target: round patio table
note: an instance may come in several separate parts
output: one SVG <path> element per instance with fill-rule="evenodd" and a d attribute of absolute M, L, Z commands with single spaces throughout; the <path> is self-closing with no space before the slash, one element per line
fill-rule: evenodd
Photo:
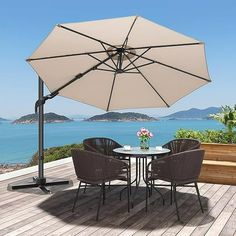
<path fill-rule="evenodd" d="M 133 147 L 129 150 L 124 149 L 124 147 L 120 147 L 122 148 L 117 148 L 112 151 L 120 156 L 122 156 L 131 158 L 135 158 L 136 160 L 136 175 L 135 179 L 131 182 L 131 186 L 134 183 L 136 183 L 136 185 L 135 191 L 132 195 L 132 205 L 138 189 L 140 184 L 141 176 L 143 180 L 146 184 L 146 175 L 147 159 L 150 158 L 152 159 L 161 157 L 162 156 L 165 154 L 169 153 L 170 151 L 169 149 L 165 148 L 158 149 L 154 147 L 150 147 L 149 149 L 140 149 L 140 147 Z M 141 161 L 142 159 L 142 163 Z M 141 170 L 142 168 L 142 172 Z"/>

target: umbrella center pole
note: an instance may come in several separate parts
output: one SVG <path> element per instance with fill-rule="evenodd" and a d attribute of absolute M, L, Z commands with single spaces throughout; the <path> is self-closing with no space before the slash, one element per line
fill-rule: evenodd
<path fill-rule="evenodd" d="M 118 67 L 117 65 L 118 69 L 118 70 L 122 70 L 122 62 L 123 62 L 122 58 L 124 53 L 124 48 L 119 48 L 117 49 L 118 55 Z"/>
<path fill-rule="evenodd" d="M 125 49 L 123 48 L 118 48 L 117 51 L 118 55 L 116 56 L 118 56 L 117 61 L 117 73 L 122 73 L 123 71 L 122 66 L 124 57 Z"/>

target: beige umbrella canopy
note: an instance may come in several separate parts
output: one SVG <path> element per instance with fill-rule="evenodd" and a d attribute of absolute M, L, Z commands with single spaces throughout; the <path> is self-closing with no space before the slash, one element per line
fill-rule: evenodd
<path fill-rule="evenodd" d="M 47 99 L 59 95 L 79 101 L 108 111 L 112 110 L 129 108 L 162 107 L 168 107 L 184 96 L 199 88 L 210 81 L 207 67 L 204 47 L 203 43 L 152 22 L 141 17 L 132 16 L 128 17 L 79 23 L 58 24 L 37 49 L 27 60 L 45 83 L 51 94 L 44 98 Z"/>

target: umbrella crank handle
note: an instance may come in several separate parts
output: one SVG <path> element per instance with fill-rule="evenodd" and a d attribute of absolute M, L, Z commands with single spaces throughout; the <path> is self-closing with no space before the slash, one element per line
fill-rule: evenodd
<path fill-rule="evenodd" d="M 39 112 L 38 111 L 38 107 L 41 105 L 44 105 L 47 100 L 50 99 L 54 98 L 57 94 L 58 96 L 58 92 L 54 92 L 46 96 L 44 96 L 42 100 L 38 99 L 35 103 L 35 113 Z"/>

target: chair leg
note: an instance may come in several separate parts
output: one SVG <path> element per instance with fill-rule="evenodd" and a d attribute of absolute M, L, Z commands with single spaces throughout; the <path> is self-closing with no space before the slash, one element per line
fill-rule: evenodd
<path fill-rule="evenodd" d="M 150 181 L 150 188 L 148 185 L 149 197 L 150 198 L 152 194 L 151 195 L 152 187 L 152 181 Z"/>
<path fill-rule="evenodd" d="M 148 186 L 149 182 L 148 175 L 148 168 L 146 164 L 145 168 L 146 168 L 145 172 L 145 176 L 146 182 L 145 180 L 146 186 L 146 194 L 145 198 L 146 196 L 145 203 L 145 209 L 147 213 L 148 209 L 148 203 L 149 191 Z M 152 181 L 151 183 L 151 189 L 152 187 Z"/>
<path fill-rule="evenodd" d="M 121 190 L 119 194 L 119 198 L 121 202 L 122 199 L 122 195 L 123 191 L 127 188 L 127 186 Z"/>
<path fill-rule="evenodd" d="M 87 187 L 87 182 L 84 187 L 83 193 L 85 194 Z"/>
<path fill-rule="evenodd" d="M 155 181 L 154 179 L 151 183 L 151 188 L 150 191 L 151 189 L 150 194 L 152 197 L 153 191 L 153 186 L 155 186 Z"/>
<path fill-rule="evenodd" d="M 131 175 L 130 164 L 131 162 L 129 157 L 129 166 L 127 172 L 128 170 L 127 175 L 127 179 L 129 179 L 129 186 L 130 184 L 129 189 L 128 186 L 128 185 L 120 191 L 119 196 L 120 202 L 122 199 L 122 195 L 123 191 L 127 188 L 127 190 L 128 188 L 130 192 L 129 193 L 130 196 L 132 194 L 131 187 Z"/>
<path fill-rule="evenodd" d="M 146 202 L 146 206 L 145 209 L 147 213 L 148 210 L 148 201 L 149 193 L 148 184 L 148 180 L 146 183 L 146 200 L 145 198 Z"/>
<path fill-rule="evenodd" d="M 172 205 L 172 197 L 173 193 L 172 195 L 173 189 L 173 184 L 171 183 L 170 196 L 170 205 Z"/>
<path fill-rule="evenodd" d="M 103 206 L 105 204 L 105 200 L 106 198 L 105 193 L 106 195 L 105 190 L 105 183 L 102 184 L 103 200 Z"/>
<path fill-rule="evenodd" d="M 127 174 L 127 192 L 128 206 L 128 212 L 130 212 L 130 179 L 128 171 Z"/>
<path fill-rule="evenodd" d="M 128 168 L 130 181 L 130 185 L 131 183 L 131 158 L 129 156 L 129 170 Z M 131 184 L 130 186 L 129 190 L 130 188 L 130 196 L 132 194 L 131 190 L 132 191 L 131 189 Z"/>
<path fill-rule="evenodd" d="M 99 219 L 99 215 L 101 203 L 101 199 L 103 195 L 103 184 L 99 187 L 101 188 L 100 191 L 99 199 L 97 211 L 96 220 L 97 222 Z"/>
<path fill-rule="evenodd" d="M 155 187 L 152 188 L 161 196 L 163 203 L 164 206 L 165 204 L 165 200 L 163 194 Z"/>
<path fill-rule="evenodd" d="M 76 203 L 78 199 L 80 189 L 81 185 L 82 182 L 80 181 L 76 194 L 73 205 L 72 210 L 73 213 L 76 205 Z"/>
<path fill-rule="evenodd" d="M 180 220 L 179 212 L 178 207 L 176 195 L 176 183 L 175 185 L 174 183 L 173 188 L 174 192 L 173 190 L 174 196 L 174 200 L 176 208 L 176 209 L 178 220 Z"/>
<path fill-rule="evenodd" d="M 198 187 L 197 182 L 193 183 L 195 184 L 195 186 L 197 193 L 200 206 L 202 213 L 204 213 L 203 207 L 201 202 L 200 195 Z"/>

